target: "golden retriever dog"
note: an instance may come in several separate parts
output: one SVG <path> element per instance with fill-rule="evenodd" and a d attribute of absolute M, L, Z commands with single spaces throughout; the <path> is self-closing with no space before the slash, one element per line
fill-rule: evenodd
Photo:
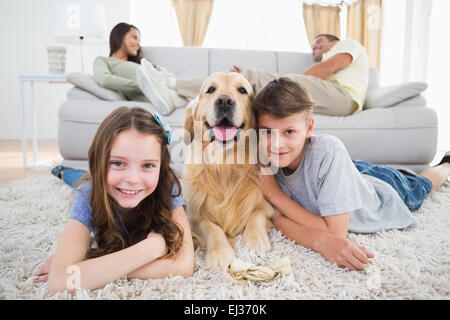
<path fill-rule="evenodd" d="M 185 143 L 190 144 L 190 153 L 186 158 L 183 174 L 183 192 L 194 233 L 202 246 L 206 247 L 206 262 L 212 269 L 225 270 L 236 255 L 232 246 L 233 240 L 237 235 L 242 234 L 244 245 L 258 252 L 267 252 L 271 247 L 268 234 L 274 210 L 270 203 L 266 201 L 260 189 L 246 174 L 250 172 L 256 173 L 258 169 L 257 160 L 252 161 L 251 146 L 257 147 L 257 141 L 251 142 L 251 137 L 245 134 L 253 130 L 256 138 L 256 122 L 251 111 L 251 103 L 254 93 L 250 84 L 240 73 L 214 73 L 204 81 L 197 97 L 186 107 L 185 130 Z M 244 153 L 239 162 L 239 152 Z"/>

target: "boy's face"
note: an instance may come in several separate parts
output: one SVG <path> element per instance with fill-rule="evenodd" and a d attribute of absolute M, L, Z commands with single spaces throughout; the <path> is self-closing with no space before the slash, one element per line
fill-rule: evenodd
<path fill-rule="evenodd" d="M 292 171 L 297 169 L 303 157 L 306 140 L 311 137 L 312 132 L 314 125 L 314 118 L 307 120 L 304 113 L 300 113 L 279 119 L 267 114 L 259 116 L 258 123 L 258 129 L 267 129 L 267 134 L 263 134 L 265 130 L 261 131 L 260 141 L 268 156 L 273 166 L 281 168 L 287 168 Z"/>

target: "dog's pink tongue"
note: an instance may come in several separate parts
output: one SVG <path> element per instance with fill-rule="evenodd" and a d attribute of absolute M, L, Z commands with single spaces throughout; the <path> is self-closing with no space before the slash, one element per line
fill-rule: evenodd
<path fill-rule="evenodd" d="M 233 138 L 237 130 L 238 129 L 232 126 L 227 127 L 223 126 L 216 126 L 212 128 L 214 129 L 213 130 L 216 138 L 221 141 L 227 141 Z"/>

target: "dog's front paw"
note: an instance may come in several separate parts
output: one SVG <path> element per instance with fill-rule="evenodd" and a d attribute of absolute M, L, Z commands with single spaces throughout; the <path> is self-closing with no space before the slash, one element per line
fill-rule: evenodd
<path fill-rule="evenodd" d="M 270 251 L 271 247 L 271 245 L 269 237 L 267 232 L 261 230 L 261 231 L 250 228 L 246 228 L 244 231 L 243 236 L 243 242 L 246 247 L 250 249 L 254 250 L 259 253 L 264 253 Z"/>
<path fill-rule="evenodd" d="M 235 254 L 234 250 L 230 247 L 219 247 L 221 248 L 217 248 L 209 250 L 208 251 L 205 258 L 207 265 L 211 268 L 215 270 L 222 271 L 226 271 L 231 262 L 234 258 Z"/>

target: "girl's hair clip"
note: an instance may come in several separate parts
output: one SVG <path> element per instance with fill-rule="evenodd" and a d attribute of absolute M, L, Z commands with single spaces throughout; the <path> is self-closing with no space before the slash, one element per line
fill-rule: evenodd
<path fill-rule="evenodd" d="M 170 127 L 162 118 L 157 112 L 153 112 L 152 114 L 154 118 L 157 122 L 163 129 L 167 138 L 167 141 L 169 145 L 171 142 L 171 129 Z"/>

